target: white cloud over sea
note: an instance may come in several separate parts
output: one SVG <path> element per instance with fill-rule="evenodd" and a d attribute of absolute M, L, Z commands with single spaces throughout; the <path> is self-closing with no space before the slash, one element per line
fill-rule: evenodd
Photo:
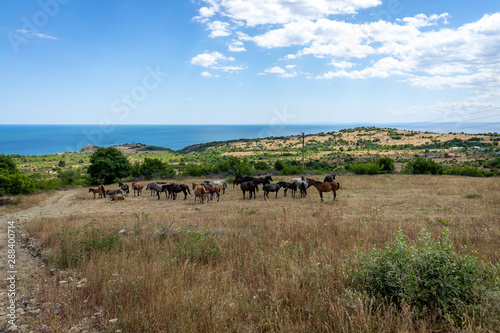
<path fill-rule="evenodd" d="M 193 19 L 205 27 L 209 38 L 221 40 L 233 55 L 245 53 L 250 47 L 262 50 L 281 50 L 287 54 L 255 69 L 258 74 L 274 75 L 290 78 L 304 77 L 313 80 L 328 80 L 343 78 L 355 80 L 375 78 L 393 79 L 417 87 L 436 89 L 487 87 L 494 90 L 500 86 L 500 13 L 484 14 L 479 20 L 451 28 L 452 16 L 447 13 L 422 13 L 409 17 L 398 18 L 391 22 L 384 20 L 369 21 L 355 20 L 360 11 L 382 5 L 380 0 L 341 0 L 337 1 L 319 0 L 200 0 L 199 14 Z M 192 57 L 191 63 L 217 71 L 240 71 L 248 68 L 235 56 L 228 56 L 218 51 L 206 52 Z M 286 68 L 287 64 L 297 66 L 312 59 L 322 62 L 332 68 L 325 71 L 302 71 Z M 230 62 L 231 66 L 220 64 Z"/>

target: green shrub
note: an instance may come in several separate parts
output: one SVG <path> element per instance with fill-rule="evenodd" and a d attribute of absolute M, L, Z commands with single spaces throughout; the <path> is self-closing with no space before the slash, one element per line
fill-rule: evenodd
<path fill-rule="evenodd" d="M 403 170 L 404 173 L 417 174 L 432 174 L 434 175 L 443 174 L 445 169 L 442 165 L 429 159 L 418 157 L 413 160 L 407 163 Z"/>
<path fill-rule="evenodd" d="M 499 266 L 487 267 L 482 266 L 477 258 L 467 254 L 467 248 L 463 249 L 460 253 L 456 253 L 448 237 L 448 230 L 444 229 L 441 238 L 437 240 L 433 239 L 430 234 L 422 230 L 415 244 L 408 244 L 405 235 L 399 230 L 392 245 L 387 245 L 385 249 L 375 249 L 367 254 L 360 251 L 352 264 L 353 287 L 358 290 L 379 301 L 392 303 L 399 307 L 404 304 L 408 304 L 415 312 L 421 313 L 424 308 L 432 311 L 440 309 L 443 313 L 460 314 L 461 309 L 467 308 L 471 309 L 478 305 L 485 290 L 498 291 L 499 287 L 498 275 L 499 271 Z"/>
<path fill-rule="evenodd" d="M 379 174 L 383 173 L 383 170 L 381 166 L 374 162 L 367 162 L 365 163 L 361 162 L 348 166 L 348 170 L 356 174 L 365 174 L 372 175 Z"/>
<path fill-rule="evenodd" d="M 17 172 L 17 167 L 12 156 L 1 154 L 0 155 L 0 170 L 8 170 L 6 171 L 10 174 L 13 174 Z"/>
<path fill-rule="evenodd" d="M 106 148 L 100 147 L 90 156 L 90 165 L 87 170 L 93 184 L 102 183 L 107 184 L 113 183 L 117 179 L 123 178 L 129 176 L 131 170 L 131 166 L 125 155 L 117 149 L 113 147 L 108 147 Z"/>
<path fill-rule="evenodd" d="M 29 176 L 23 175 L 20 171 L 10 174 L 7 170 L 3 169 L 0 172 L 0 196 L 5 195 L 9 195 L 30 194 L 36 191 L 36 184 L 34 176 Z"/>
<path fill-rule="evenodd" d="M 482 171 L 474 167 L 457 166 L 454 166 L 446 168 L 445 174 L 452 175 L 468 176 L 473 177 L 484 177 L 486 174 Z"/>

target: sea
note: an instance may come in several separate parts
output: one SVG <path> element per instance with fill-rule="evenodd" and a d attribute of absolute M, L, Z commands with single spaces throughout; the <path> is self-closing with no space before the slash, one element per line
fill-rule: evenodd
<path fill-rule="evenodd" d="M 458 133 L 462 132 L 471 134 L 500 132 L 500 123 L 450 123 L 423 122 L 419 123 L 411 123 L 365 124 L 361 123 L 343 124 L 302 124 L 244 125 L 102 125 L 0 125 L 0 154 L 39 155 L 78 151 L 85 146 L 89 144 L 105 147 L 129 143 L 139 143 L 179 150 L 191 145 L 216 141 L 273 137 L 307 134 L 324 133 L 363 126 L 371 126 L 428 132 L 443 133 L 453 132 Z"/>

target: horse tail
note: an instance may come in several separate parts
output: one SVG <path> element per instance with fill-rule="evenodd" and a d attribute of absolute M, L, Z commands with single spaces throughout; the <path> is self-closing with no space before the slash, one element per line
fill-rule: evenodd
<path fill-rule="evenodd" d="M 190 191 L 189 187 L 187 187 L 187 192 L 188 190 L 189 195 L 192 195 Z"/>
<path fill-rule="evenodd" d="M 337 191 L 340 187 L 340 184 L 341 183 L 337 182 Z"/>

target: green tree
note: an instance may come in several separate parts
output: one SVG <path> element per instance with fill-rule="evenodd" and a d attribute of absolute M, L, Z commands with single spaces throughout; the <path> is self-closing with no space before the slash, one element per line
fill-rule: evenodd
<path fill-rule="evenodd" d="M 0 170 L 7 170 L 9 174 L 13 174 L 17 172 L 17 168 L 15 163 L 12 157 L 11 156 L 2 154 L 1 156 L 0 154 Z"/>
<path fill-rule="evenodd" d="M 384 157 L 386 158 L 378 158 L 380 159 L 376 160 L 376 164 L 380 166 L 384 174 L 385 173 L 392 173 L 395 171 L 394 160 L 388 157 Z"/>
<path fill-rule="evenodd" d="M 10 174 L 7 170 L 3 169 L 4 170 L 0 170 L 0 196 L 6 195 L 30 194 L 36 191 L 36 185 L 35 180 L 33 176 L 24 176 L 20 171 Z"/>
<path fill-rule="evenodd" d="M 130 174 L 131 166 L 125 155 L 117 149 L 113 147 L 109 147 L 105 148 L 101 147 L 94 152 L 90 158 L 90 165 L 87 170 L 87 171 L 91 178 L 91 183 L 98 183 L 102 182 L 105 184 L 113 183 L 117 179 L 126 177 Z"/>

